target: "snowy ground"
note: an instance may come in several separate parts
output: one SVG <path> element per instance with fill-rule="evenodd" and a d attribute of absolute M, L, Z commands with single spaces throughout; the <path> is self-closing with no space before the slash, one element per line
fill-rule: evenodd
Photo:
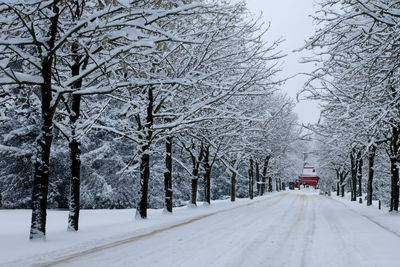
<path fill-rule="evenodd" d="M 78 233 L 65 232 L 67 213 L 63 211 L 49 211 L 47 242 L 28 242 L 30 212 L 25 210 L 0 210 L 0 265 L 9 266 L 45 265 L 76 266 L 262 266 L 399 266 L 400 258 L 400 215 L 387 213 L 387 209 L 380 211 L 375 207 L 369 207 L 334 196 L 330 198 L 308 191 L 301 190 L 276 193 L 266 197 L 257 198 L 252 201 L 240 199 L 236 204 L 225 201 L 212 202 L 211 207 L 201 206 L 195 209 L 183 208 L 176 209 L 173 215 L 165 215 L 159 210 L 150 210 L 148 220 L 135 222 L 133 210 L 108 210 L 82 211 L 81 228 Z"/>

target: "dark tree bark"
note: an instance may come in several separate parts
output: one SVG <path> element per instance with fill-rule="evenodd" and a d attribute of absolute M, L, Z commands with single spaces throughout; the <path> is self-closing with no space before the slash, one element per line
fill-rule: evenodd
<path fill-rule="evenodd" d="M 256 174 L 256 179 L 257 191 L 257 195 L 260 196 L 261 194 L 261 187 L 260 174 L 259 165 L 258 161 L 255 162 Z"/>
<path fill-rule="evenodd" d="M 339 170 L 337 169 L 335 169 L 336 175 L 337 184 L 336 185 L 336 195 L 339 196 L 340 192 L 339 193 L 340 189 L 340 179 Z"/>
<path fill-rule="evenodd" d="M 231 201 L 234 202 L 236 197 L 236 178 L 237 174 L 236 172 L 232 172 L 231 179 L 231 188 L 230 193 Z"/>
<path fill-rule="evenodd" d="M 80 114 L 80 108 L 81 96 L 77 95 L 72 95 L 71 98 L 70 122 L 71 132 L 71 139 L 69 140 L 70 156 L 71 163 L 70 168 L 71 173 L 70 182 L 69 216 L 68 219 L 68 231 L 78 231 L 79 227 L 80 196 L 80 190 L 81 150 L 81 145 L 80 141 L 77 136 L 76 129 L 76 124 L 79 118 Z M 71 66 L 72 76 L 76 76 L 80 74 L 81 60 L 81 56 L 78 55 L 79 50 L 79 46 L 78 42 L 73 42 L 72 49 L 74 64 Z M 78 79 L 72 86 L 73 89 L 81 88 L 82 84 L 82 79 Z"/>
<path fill-rule="evenodd" d="M 267 156 L 264 161 L 264 163 L 262 175 L 261 191 L 261 195 L 264 195 L 266 188 L 267 171 L 268 166 L 269 162 L 270 156 Z"/>
<path fill-rule="evenodd" d="M 367 206 L 373 205 L 372 204 L 373 186 L 374 167 L 374 162 L 376 150 L 376 148 L 375 146 L 371 146 L 369 149 L 368 158 L 368 174 L 367 193 Z"/>
<path fill-rule="evenodd" d="M 358 153 L 357 162 L 357 173 L 358 189 L 357 196 L 360 197 L 362 196 L 362 173 L 363 159 L 361 157 L 361 152 Z"/>
<path fill-rule="evenodd" d="M 68 225 L 68 231 L 78 231 L 79 220 L 80 202 L 80 186 L 81 152 L 81 144 L 76 135 L 76 122 L 79 118 L 80 104 L 80 96 L 73 96 L 72 103 L 72 109 L 73 113 L 70 117 L 71 123 L 72 137 L 69 144 L 71 165 L 70 166 L 71 173 L 70 188 L 69 212 Z"/>
<path fill-rule="evenodd" d="M 391 158 L 391 194 L 390 211 L 398 211 L 399 195 L 399 188 L 398 184 L 399 180 L 399 171 L 397 166 L 398 162 L 396 159 Z"/>
<path fill-rule="evenodd" d="M 209 146 L 208 144 L 204 150 L 204 186 L 205 186 L 204 190 L 204 194 L 205 202 L 208 202 L 206 203 L 211 204 L 211 166 L 209 161 L 210 159 L 210 153 Z"/>
<path fill-rule="evenodd" d="M 41 113 L 42 123 L 40 136 L 38 137 L 36 146 L 37 148 L 34 172 L 32 194 L 32 213 L 30 233 L 30 239 L 45 239 L 46 231 L 46 217 L 49 175 L 49 165 L 51 145 L 53 137 L 53 125 L 52 125 L 56 104 L 52 105 L 52 85 L 51 81 L 52 77 L 54 54 L 49 53 L 42 59 L 41 74 L 43 79 L 43 83 L 41 86 Z M 49 37 L 46 42 L 49 51 L 54 47 L 58 29 L 58 20 L 59 14 L 58 1 L 55 0 L 49 7 L 54 15 L 50 18 L 49 33 Z"/>
<path fill-rule="evenodd" d="M 171 213 L 173 210 L 173 200 L 172 179 L 172 137 L 168 136 L 166 139 L 166 144 L 165 142 L 166 150 L 166 154 L 165 163 L 166 171 L 164 174 L 164 179 L 165 199 L 165 210 Z"/>
<path fill-rule="evenodd" d="M 150 174 L 150 155 L 146 152 L 148 152 L 149 146 L 145 145 L 141 147 L 141 152 L 142 154 L 140 160 L 140 183 L 141 181 L 140 188 L 140 200 L 137 208 L 136 217 L 140 216 L 140 218 L 145 219 L 147 218 L 148 196 L 148 185 Z"/>
<path fill-rule="evenodd" d="M 341 195 L 340 194 L 340 184 L 341 183 L 337 182 L 336 189 L 337 192 L 336 193 L 337 196 Z"/>
<path fill-rule="evenodd" d="M 30 235 L 30 239 L 44 239 L 46 232 L 46 217 L 49 176 L 49 166 L 50 152 L 53 134 L 52 131 L 52 123 L 50 118 L 49 109 L 43 113 L 44 122 L 41 130 L 41 134 L 37 140 L 38 144 L 35 166 L 32 195 L 32 215 Z M 47 94 L 43 94 L 42 99 L 42 106 L 48 106 L 49 102 L 45 99 L 49 97 Z"/>
<path fill-rule="evenodd" d="M 197 198 L 198 182 L 198 178 L 194 178 L 196 179 L 192 179 L 191 184 L 191 204 L 197 206 Z M 193 172 L 193 175 L 198 175 L 198 173 Z"/>
<path fill-rule="evenodd" d="M 203 143 L 201 143 L 200 152 L 199 150 L 198 158 L 191 152 L 188 150 L 190 152 L 191 156 L 192 164 L 193 168 L 192 171 L 191 190 L 191 204 L 195 206 L 197 206 L 197 201 L 198 181 L 199 171 L 201 160 L 202 162 L 203 152 L 204 147 Z"/>
<path fill-rule="evenodd" d="M 343 183 L 341 186 L 341 197 L 344 197 L 345 193 L 345 186 Z"/>
<path fill-rule="evenodd" d="M 272 192 L 273 191 L 272 182 L 272 178 L 270 175 L 268 178 L 268 192 Z"/>
<path fill-rule="evenodd" d="M 276 191 L 279 192 L 279 186 L 278 177 L 277 179 L 276 177 L 275 182 Z"/>
<path fill-rule="evenodd" d="M 357 155 L 355 150 L 354 148 L 350 154 L 351 166 L 351 201 L 356 201 L 357 182 Z"/>
<path fill-rule="evenodd" d="M 399 147 L 400 149 L 399 139 L 400 131 L 399 133 L 398 127 L 393 127 L 392 130 L 392 135 L 390 143 L 390 147 L 391 153 L 390 157 L 391 165 L 391 192 L 390 211 L 398 211 L 399 201 L 399 173 L 398 164 L 400 163 L 399 158 Z"/>
<path fill-rule="evenodd" d="M 254 179 L 253 161 L 253 160 L 254 159 L 250 158 L 250 162 L 249 171 L 248 170 L 249 174 L 249 198 L 252 199 L 253 199 L 254 195 L 253 196 Z"/>
<path fill-rule="evenodd" d="M 344 183 L 346 178 L 348 174 L 348 172 L 345 173 L 343 170 L 341 173 L 340 171 L 340 181 L 341 193 L 341 197 L 344 197 L 345 191 L 345 186 L 346 184 Z"/>
<path fill-rule="evenodd" d="M 143 145 L 141 146 L 140 169 L 140 177 L 141 187 L 140 194 L 141 192 L 139 204 L 137 208 L 136 216 L 139 216 L 143 219 L 147 218 L 148 196 L 148 186 L 150 175 L 150 156 L 149 151 L 152 139 L 153 132 L 152 128 L 154 123 L 153 111 L 154 105 L 153 92 L 153 88 L 150 86 L 147 91 L 148 97 L 148 104 L 147 109 L 146 122 L 144 126 L 144 131 L 145 135 L 143 139 L 142 137 Z"/>

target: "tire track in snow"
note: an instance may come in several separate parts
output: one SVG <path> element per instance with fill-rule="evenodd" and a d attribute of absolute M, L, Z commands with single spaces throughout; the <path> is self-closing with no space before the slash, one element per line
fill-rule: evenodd
<path fill-rule="evenodd" d="M 341 253 L 337 257 L 342 259 L 346 261 L 347 265 L 343 262 L 343 266 L 357 266 L 360 264 L 356 258 L 355 260 L 355 256 L 354 250 L 350 249 L 354 244 L 350 243 L 350 245 L 343 237 L 347 228 L 340 223 L 339 219 L 342 219 L 339 217 L 337 218 L 332 216 L 332 211 L 327 209 L 326 207 L 323 207 L 322 210 L 325 220 L 329 226 L 330 230 L 332 230 L 334 236 L 331 240 L 335 241 L 335 246 L 331 246 L 336 249 L 338 253 Z M 322 203 L 325 204 L 329 202 L 330 198 L 322 198 Z M 325 205 L 328 206 L 330 205 Z"/>
<path fill-rule="evenodd" d="M 308 229 L 303 239 L 303 243 L 302 248 L 303 246 L 303 251 L 300 266 L 309 266 L 305 264 L 306 258 L 306 256 L 309 256 L 307 252 L 308 252 L 310 247 L 312 246 L 315 233 L 316 223 L 316 218 L 315 201 L 310 200 L 308 196 L 307 198 L 307 204 L 311 204 L 311 211 L 310 209 L 311 216 L 307 216 L 307 218 L 310 218 L 311 223 L 308 221 L 306 221 L 306 226 L 307 224 Z"/>
<path fill-rule="evenodd" d="M 294 219 L 289 227 L 289 231 L 286 232 L 284 237 L 281 243 L 280 247 L 288 241 L 289 237 L 293 235 L 293 233 L 296 229 L 297 232 L 299 230 L 297 229 L 299 225 L 304 219 L 304 214 L 305 202 L 306 196 L 304 195 L 298 195 L 296 199 L 296 201 L 300 199 L 300 208 L 295 209 L 296 211 L 296 218 Z M 293 248 L 294 244 L 294 242 L 291 242 L 290 245 L 291 248 Z"/>
<path fill-rule="evenodd" d="M 79 252 L 75 253 L 69 255 L 53 261 L 48 261 L 44 263 L 35 264 L 30 266 L 36 267 L 39 266 L 47 267 L 48 266 L 53 266 L 71 262 L 80 258 L 93 254 L 106 250 L 138 241 L 142 239 L 156 235 L 160 233 L 193 223 L 211 216 L 231 211 L 237 209 L 243 208 L 248 206 L 257 204 L 261 202 L 275 200 L 267 206 L 272 206 L 277 203 L 281 201 L 283 197 L 287 195 L 287 193 L 283 193 L 276 196 L 270 198 L 259 200 L 254 201 L 246 204 L 218 211 L 195 217 L 189 220 L 176 224 L 170 225 L 170 226 L 154 230 L 148 233 L 143 234 L 134 236 L 124 239 L 103 245 Z"/>
<path fill-rule="evenodd" d="M 303 195 L 299 195 L 298 202 L 299 208 L 297 208 L 296 218 L 292 222 L 291 226 L 284 239 L 280 244 L 279 249 L 276 254 L 280 256 L 275 257 L 275 261 L 271 266 L 305 266 L 305 260 L 308 255 L 307 250 L 311 236 L 313 232 L 313 224 L 309 222 L 314 219 L 313 211 L 309 204 L 313 202 L 312 198 L 315 196 Z M 284 263 L 282 263 L 282 258 L 286 257 L 287 261 Z M 285 255 L 286 251 L 291 251 L 291 255 Z"/>
<path fill-rule="evenodd" d="M 292 235 L 293 231 L 298 229 L 296 229 L 300 222 L 304 220 L 304 215 L 305 201 L 307 197 L 308 196 L 303 195 L 299 195 L 298 198 L 300 198 L 301 204 L 299 205 L 301 205 L 299 209 L 296 209 L 296 219 L 292 221 L 292 223 L 289 228 L 289 230 L 286 234 L 283 240 L 283 242 L 287 242 L 288 238 Z"/>
<path fill-rule="evenodd" d="M 302 197 L 301 195 L 289 195 L 294 198 L 289 202 L 285 208 L 281 209 L 279 213 L 275 213 L 271 215 L 270 225 L 263 226 L 263 235 L 258 236 L 255 240 L 251 240 L 251 243 L 236 257 L 232 263 L 226 266 L 248 266 L 247 259 L 251 256 L 255 262 L 252 262 L 252 266 L 271 266 L 276 267 L 283 257 L 281 254 L 281 248 L 287 244 L 292 244 L 287 240 L 295 228 L 296 222 L 301 217 L 302 207 L 300 209 L 296 209 L 296 213 L 293 213 L 293 209 Z M 267 255 L 263 257 L 259 257 L 266 254 L 265 250 L 268 242 L 273 244 L 274 248 L 275 249 L 267 251 Z M 282 232 L 281 229 L 289 229 L 289 232 Z M 287 222 L 290 222 L 289 226 L 287 226 Z"/>
<path fill-rule="evenodd" d="M 256 231 L 262 227 L 265 217 L 261 214 L 265 213 L 265 208 L 276 207 L 287 193 L 285 193 L 282 197 L 273 202 L 266 202 L 264 201 L 252 206 L 248 213 L 250 215 L 238 220 L 234 219 L 235 214 L 232 214 L 232 222 L 225 220 L 213 225 L 212 233 L 216 233 L 211 236 L 208 236 L 206 241 L 204 238 L 209 233 L 199 232 L 188 238 L 185 237 L 185 242 L 190 244 L 195 243 L 197 247 L 191 249 L 196 249 L 197 253 L 191 257 L 190 262 L 201 262 L 200 266 L 235 266 L 236 262 L 234 260 L 232 264 L 227 264 L 228 258 L 227 260 L 226 255 L 237 255 L 241 254 L 243 249 L 246 249 L 247 245 L 252 238 L 252 234 L 248 235 L 245 240 L 240 229 L 253 229 Z M 188 263 L 187 258 L 183 257 L 174 260 L 174 266 L 188 266 L 193 263 Z M 215 249 L 211 255 L 208 251 L 209 247 L 215 244 L 219 243 L 224 249 Z M 163 261 L 158 264 L 163 266 Z M 261 216 L 256 215 L 260 212 Z M 205 254 L 207 258 L 205 261 Z M 155 266 L 159 266 L 156 263 Z"/>
<path fill-rule="evenodd" d="M 276 248 L 271 254 L 273 257 L 266 260 L 267 265 L 272 267 L 281 266 L 293 266 L 290 264 L 282 263 L 282 259 L 286 257 L 288 261 L 292 260 L 286 254 L 285 256 L 285 251 L 293 251 L 295 244 L 295 240 L 293 240 L 293 235 L 296 235 L 298 231 L 298 226 L 302 219 L 302 215 L 304 211 L 304 204 L 305 195 L 297 195 L 289 211 L 294 216 L 287 221 L 292 222 L 287 226 L 281 222 L 282 229 L 289 229 L 283 233 L 283 238 L 280 238 Z M 292 240 L 289 240 L 289 237 L 292 237 Z M 294 210 L 297 212 L 293 213 L 293 211 Z M 299 207 L 296 206 L 299 205 Z"/>
<path fill-rule="evenodd" d="M 211 254 L 206 249 L 198 248 L 198 251 L 195 256 L 191 258 L 191 261 L 196 262 L 203 261 L 206 252 L 208 258 L 207 263 L 202 264 L 199 266 L 245 266 L 246 264 L 239 263 L 244 259 L 248 258 L 250 253 L 253 253 L 253 248 L 258 249 L 255 245 L 265 240 L 265 235 L 269 232 L 264 231 L 265 223 L 265 215 L 269 216 L 269 208 L 280 210 L 272 215 L 280 214 L 285 211 L 280 208 L 282 203 L 283 197 L 274 203 L 264 202 L 252 206 L 252 210 L 249 211 L 249 216 L 245 216 L 245 218 L 236 221 L 233 216 L 234 222 L 227 224 L 223 223 L 221 231 L 214 228 L 213 231 L 216 234 L 206 242 L 214 242 L 218 243 L 224 240 L 221 245 L 224 249 L 217 249 Z M 188 266 L 192 264 L 188 264 L 184 258 L 181 262 L 177 260 L 175 266 Z M 249 229 L 249 234 L 244 238 L 241 229 Z M 201 244 L 203 240 L 193 239 L 193 241 Z M 233 255 L 227 259 L 226 255 Z M 224 235 L 227 231 L 229 235 Z"/>

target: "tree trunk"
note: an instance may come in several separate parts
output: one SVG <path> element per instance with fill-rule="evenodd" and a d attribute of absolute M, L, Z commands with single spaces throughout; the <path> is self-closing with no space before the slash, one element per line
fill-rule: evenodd
<path fill-rule="evenodd" d="M 194 178 L 196 179 L 192 179 L 191 184 L 191 204 L 195 205 L 196 207 L 197 205 L 197 194 L 198 182 L 198 178 Z"/>
<path fill-rule="evenodd" d="M 211 168 L 209 160 L 209 156 L 210 154 L 209 150 L 209 146 L 210 145 L 206 146 L 204 156 L 204 169 L 205 167 L 204 173 L 205 187 L 204 194 L 205 202 L 208 202 L 206 203 L 211 204 Z"/>
<path fill-rule="evenodd" d="M 390 211 L 398 211 L 399 195 L 399 188 L 398 184 L 399 180 L 399 171 L 397 165 L 398 161 L 397 160 L 392 158 L 391 161 L 391 194 Z"/>
<path fill-rule="evenodd" d="M 249 198 L 252 199 L 253 199 L 254 195 L 253 194 L 254 178 L 253 164 L 253 160 L 254 159 L 250 158 L 249 176 Z"/>
<path fill-rule="evenodd" d="M 78 231 L 79 225 L 80 197 L 80 185 L 81 155 L 81 145 L 80 141 L 77 136 L 76 129 L 76 125 L 80 115 L 80 110 L 81 96 L 77 95 L 71 95 L 71 106 L 70 123 L 71 133 L 71 140 L 69 141 L 70 155 L 71 164 L 70 169 L 71 173 L 70 182 L 69 215 L 68 220 L 68 224 L 67 231 Z M 71 50 L 73 54 L 74 64 L 71 66 L 72 76 L 78 76 L 80 72 L 81 58 L 78 53 L 79 47 L 79 42 L 73 42 Z M 78 79 L 72 86 L 73 89 L 81 88 L 82 84 L 82 79 Z"/>
<path fill-rule="evenodd" d="M 391 194 L 390 211 L 394 211 L 392 210 L 398 211 L 399 199 L 399 171 L 398 167 L 399 159 L 399 150 L 400 146 L 399 141 L 399 134 L 400 134 L 398 129 L 396 126 L 392 128 L 392 134 L 390 146 L 391 148 L 391 153 L 390 157 L 391 165 Z"/>
<path fill-rule="evenodd" d="M 362 196 L 362 169 L 363 161 L 361 157 L 361 152 L 359 152 L 357 158 L 358 158 L 357 163 L 357 171 L 358 189 L 357 196 L 360 197 Z"/>
<path fill-rule="evenodd" d="M 376 148 L 375 146 L 371 146 L 369 149 L 368 158 L 368 170 L 369 170 L 368 174 L 367 193 L 367 206 L 373 205 L 372 204 L 373 186 L 374 167 L 374 162 L 376 150 Z"/>
<path fill-rule="evenodd" d="M 276 190 L 278 193 L 279 191 L 279 187 L 278 178 L 275 179 L 276 184 L 275 182 Z"/>
<path fill-rule="evenodd" d="M 268 177 L 268 192 L 272 192 L 273 191 L 272 184 L 272 177 Z"/>
<path fill-rule="evenodd" d="M 48 53 L 46 57 L 43 57 L 41 73 L 43 79 L 43 83 L 41 86 L 41 113 L 42 123 L 40 136 L 37 139 L 36 150 L 36 158 L 34 172 L 32 192 L 32 212 L 30 234 L 30 239 L 45 239 L 46 231 L 46 217 L 49 176 L 49 166 L 51 146 L 53 135 L 53 127 L 52 123 L 56 105 L 56 103 L 52 103 L 52 82 L 53 54 Z M 49 32 L 49 37 L 47 43 L 48 50 L 54 48 L 55 41 L 58 29 L 58 18 L 59 14 L 58 1 L 54 1 L 50 8 L 53 14 L 50 19 Z"/>
<path fill-rule="evenodd" d="M 80 158 L 81 154 L 80 143 L 78 140 L 74 139 L 69 143 L 70 150 L 70 154 L 71 164 L 70 168 L 71 172 L 70 191 L 69 210 L 68 227 L 68 231 L 78 231 L 79 220 L 80 202 L 80 174 L 81 162 Z"/>
<path fill-rule="evenodd" d="M 165 210 L 171 213 L 172 213 L 173 209 L 173 201 L 172 180 L 172 137 L 168 136 L 166 139 L 166 144 L 165 142 L 166 150 L 166 154 L 165 163 L 166 171 L 164 174 L 164 179 L 165 199 Z"/>
<path fill-rule="evenodd" d="M 73 96 L 72 105 L 73 111 L 73 115 L 71 115 L 71 124 L 72 136 L 69 144 L 71 165 L 70 168 L 71 173 L 70 188 L 69 212 L 68 223 L 68 231 L 78 231 L 79 220 L 80 202 L 80 186 L 81 152 L 81 146 L 80 142 L 77 138 L 76 133 L 76 122 L 79 116 L 80 97 Z"/>
<path fill-rule="evenodd" d="M 260 185 L 261 190 L 260 194 L 261 196 L 265 194 L 266 188 L 266 177 L 262 176 L 261 179 L 261 187 Z"/>
<path fill-rule="evenodd" d="M 336 195 L 339 196 L 340 192 L 339 194 L 340 186 L 340 179 L 339 170 L 337 169 L 335 169 L 337 183 L 336 186 Z"/>
<path fill-rule="evenodd" d="M 267 171 L 268 166 L 269 162 L 270 156 L 268 156 L 265 158 L 264 165 L 262 175 L 261 194 L 262 195 L 264 195 L 266 188 Z"/>
<path fill-rule="evenodd" d="M 32 195 L 32 214 L 30 234 L 30 239 L 45 239 L 46 231 L 46 217 L 49 176 L 49 166 L 50 152 L 53 134 L 52 131 L 52 122 L 50 118 L 49 108 L 42 114 L 43 124 L 39 138 L 37 140 L 37 150 L 33 182 Z M 50 101 L 45 100 L 45 98 L 51 98 L 51 91 L 48 95 L 42 91 L 42 110 L 44 106 L 50 107 Z"/>
<path fill-rule="evenodd" d="M 150 174 L 150 155 L 146 152 L 148 152 L 149 146 L 148 145 L 144 145 L 141 150 L 142 156 L 141 154 L 140 163 L 140 199 L 139 203 L 137 207 L 136 216 L 138 218 L 146 219 L 147 218 L 148 196 L 148 186 Z"/>
<path fill-rule="evenodd" d="M 356 201 L 356 197 L 357 181 L 357 162 L 355 149 L 354 148 L 350 154 L 351 166 L 351 201 Z"/>
<path fill-rule="evenodd" d="M 345 191 L 345 186 L 344 181 L 347 175 L 344 174 L 344 172 L 341 172 L 340 175 L 340 183 L 341 197 L 344 197 Z"/>
<path fill-rule="evenodd" d="M 260 175 L 259 164 L 257 160 L 255 165 L 256 169 L 256 179 L 257 191 L 257 195 L 260 196 L 261 194 L 261 186 Z"/>
<path fill-rule="evenodd" d="M 230 190 L 231 201 L 233 202 L 235 201 L 236 193 L 236 176 L 237 176 L 236 172 L 232 172 L 231 179 L 231 192 Z"/>
<path fill-rule="evenodd" d="M 340 183 L 338 180 L 337 185 L 336 191 L 337 189 L 336 195 L 339 196 L 340 194 Z"/>
<path fill-rule="evenodd" d="M 148 196 L 148 186 L 150 174 L 150 156 L 149 152 L 152 139 L 153 132 L 152 128 L 154 123 L 153 110 L 154 101 L 153 96 L 153 88 L 149 87 L 147 92 L 148 94 L 148 102 L 146 118 L 146 123 L 141 131 L 146 134 L 143 139 L 144 143 L 141 147 L 140 170 L 140 177 L 141 187 L 140 194 L 141 192 L 139 204 L 137 208 L 136 217 L 140 216 L 143 219 L 147 218 Z"/>
<path fill-rule="evenodd" d="M 191 153 L 192 165 L 193 165 L 191 187 L 191 204 L 195 206 L 197 206 L 197 200 L 198 180 L 200 164 L 201 160 L 202 162 L 203 151 L 204 147 L 202 142 L 199 154 L 197 160 L 196 157 L 192 154 Z"/>
<path fill-rule="evenodd" d="M 345 185 L 341 185 L 341 197 L 344 197 L 345 193 Z"/>

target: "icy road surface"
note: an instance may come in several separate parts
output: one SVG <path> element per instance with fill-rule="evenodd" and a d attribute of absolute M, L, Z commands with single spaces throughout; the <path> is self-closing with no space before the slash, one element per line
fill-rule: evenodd
<path fill-rule="evenodd" d="M 115 245 L 109 248 L 93 252 L 59 262 L 51 262 L 57 266 L 174 266 L 288 266 L 336 266 L 364 266 L 391 266 L 395 267 L 400 266 L 400 236 L 382 225 L 345 207 L 345 205 L 333 199 L 315 194 L 305 194 L 293 192 L 279 194 L 268 199 L 246 206 L 225 211 L 182 225 L 143 236 L 128 243 Z"/>

